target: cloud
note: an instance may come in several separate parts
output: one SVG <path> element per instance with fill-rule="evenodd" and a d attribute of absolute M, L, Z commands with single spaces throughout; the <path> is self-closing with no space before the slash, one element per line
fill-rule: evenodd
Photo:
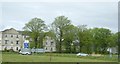
<path fill-rule="evenodd" d="M 17 28 L 18 29 L 22 29 L 22 28 L 24 25 L 26 23 L 32 19 L 32 18 L 36 17 L 40 18 L 45 21 L 45 22 L 47 25 L 51 24 L 54 20 L 54 18 L 60 15 L 65 15 L 69 19 L 71 20 L 73 24 L 78 25 L 86 24 L 87 25 L 90 27 L 106 27 L 111 28 L 114 32 L 116 28 L 116 32 L 117 30 L 117 14 L 118 14 L 117 7 L 117 3 L 111 2 L 82 2 L 84 3 L 78 2 L 62 2 L 64 3 L 60 2 L 61 3 L 57 2 L 58 3 L 50 2 L 42 2 L 24 3 L 26 2 L 21 3 L 17 3 L 11 2 L 13 3 L 3 3 L 2 9 L 3 13 L 2 11 L 3 22 L 4 20 L 3 25 L 6 26 L 12 26 Z"/>

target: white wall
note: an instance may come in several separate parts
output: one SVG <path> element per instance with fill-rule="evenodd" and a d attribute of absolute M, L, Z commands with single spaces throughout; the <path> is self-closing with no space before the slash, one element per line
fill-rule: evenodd
<path fill-rule="evenodd" d="M 45 52 L 52 52 L 56 51 L 56 45 L 54 40 L 49 37 L 46 37 L 46 40 L 44 42 L 44 46 Z M 53 42 L 52 44 L 51 46 L 51 42 Z M 52 47 L 52 51 L 51 49 Z M 46 45 L 46 43 L 47 43 L 47 44 Z M 46 50 L 46 48 L 47 48 L 47 49 Z"/>

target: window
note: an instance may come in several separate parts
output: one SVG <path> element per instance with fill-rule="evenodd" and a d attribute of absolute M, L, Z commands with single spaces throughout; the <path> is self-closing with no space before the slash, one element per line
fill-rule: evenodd
<path fill-rule="evenodd" d="M 4 36 L 7 37 L 7 35 Z"/>
<path fill-rule="evenodd" d="M 5 47 L 4 50 L 7 50 L 7 47 Z"/>
<path fill-rule="evenodd" d="M 7 44 L 8 40 L 5 40 L 5 44 Z"/>
<path fill-rule="evenodd" d="M 22 36 L 25 38 L 26 38 L 26 36 Z"/>
<path fill-rule="evenodd" d="M 10 36 L 13 37 L 13 35 Z"/>
<path fill-rule="evenodd" d="M 47 48 L 46 49 L 47 51 Z"/>
<path fill-rule="evenodd" d="M 18 35 L 15 37 L 18 38 Z"/>
<path fill-rule="evenodd" d="M 53 50 L 51 47 L 51 52 Z"/>
<path fill-rule="evenodd" d="M 18 50 L 18 47 L 16 47 L 16 50 Z"/>
<path fill-rule="evenodd" d="M 10 43 L 13 44 L 13 41 Z"/>
<path fill-rule="evenodd" d="M 16 44 L 19 44 L 19 41 L 16 41 Z"/>
<path fill-rule="evenodd" d="M 53 42 L 51 42 L 51 45 L 53 45 Z"/>

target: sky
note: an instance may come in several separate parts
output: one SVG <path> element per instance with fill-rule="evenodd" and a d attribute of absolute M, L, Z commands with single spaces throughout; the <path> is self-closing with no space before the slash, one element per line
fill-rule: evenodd
<path fill-rule="evenodd" d="M 0 0 L 2 2 L 118 2 L 120 0 Z"/>
<path fill-rule="evenodd" d="M 0 4 L 0 31 L 10 28 L 14 28 L 18 30 L 22 30 L 22 29 L 25 25 L 25 23 L 29 22 L 31 19 L 36 17 L 40 18 L 45 21 L 46 24 L 49 25 L 53 22 L 56 17 L 59 16 L 63 15 L 67 17 L 71 20 L 72 24 L 76 25 L 87 25 L 88 28 L 100 27 L 101 28 L 107 28 L 111 30 L 113 32 L 117 32 L 118 30 L 118 3 L 116 1 L 110 0 L 110 2 L 108 2 L 104 0 L 104 2 L 88 2 L 90 1 L 82 2 L 69 2 L 65 1 L 61 2 L 54 2 L 55 0 L 48 2 L 17 2 L 13 0 L 12 2 L 7 2 L 7 0 L 5 0 L 1 3 Z"/>

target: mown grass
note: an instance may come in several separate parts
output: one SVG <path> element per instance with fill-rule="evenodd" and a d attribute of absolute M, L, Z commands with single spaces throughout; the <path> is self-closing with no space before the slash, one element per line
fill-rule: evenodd
<path fill-rule="evenodd" d="M 2 60 L 3 62 L 117 62 L 117 56 L 115 55 L 114 54 L 112 58 L 109 57 L 109 55 L 100 56 L 100 57 L 91 56 L 81 57 L 77 57 L 76 54 L 66 54 L 60 53 L 62 54 L 58 53 L 49 53 L 35 54 L 37 53 L 30 55 L 22 55 L 17 53 L 9 52 L 10 53 L 6 52 L 3 52 L 2 56 Z M 51 61 L 50 61 L 50 57 L 51 57 Z"/>

